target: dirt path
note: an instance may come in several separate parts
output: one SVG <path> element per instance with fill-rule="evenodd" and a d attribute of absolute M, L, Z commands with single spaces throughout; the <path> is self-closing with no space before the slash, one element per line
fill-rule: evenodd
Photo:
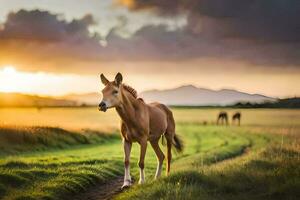
<path fill-rule="evenodd" d="M 101 184 L 97 184 L 86 191 L 73 197 L 72 200 L 109 200 L 113 198 L 116 195 L 122 192 L 121 187 L 123 183 L 123 176 L 119 176 L 105 183 Z M 213 163 L 213 165 L 218 164 L 238 158 L 245 155 L 249 153 L 251 146 L 244 148 L 241 154 L 235 155 L 232 157 L 226 158 L 223 160 L 218 161 L 215 163 Z"/>
<path fill-rule="evenodd" d="M 113 198 L 113 196 L 121 192 L 121 187 L 123 183 L 123 176 L 119 176 L 104 184 L 98 184 L 92 187 L 86 191 L 72 198 L 74 200 L 108 200 Z"/>

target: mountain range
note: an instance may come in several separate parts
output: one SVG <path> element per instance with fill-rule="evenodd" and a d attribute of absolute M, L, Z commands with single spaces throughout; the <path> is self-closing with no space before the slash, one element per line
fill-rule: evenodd
<path fill-rule="evenodd" d="M 277 99 L 258 94 L 251 94 L 242 92 L 235 90 L 230 89 L 212 90 L 203 88 L 199 88 L 192 85 L 186 85 L 177 88 L 165 90 L 152 90 L 143 92 L 139 95 L 147 102 L 158 101 L 168 105 L 189 106 L 202 106 L 211 105 L 209 106 L 218 105 L 230 105 L 238 102 L 242 102 L 261 103 L 267 101 L 274 101 Z"/>

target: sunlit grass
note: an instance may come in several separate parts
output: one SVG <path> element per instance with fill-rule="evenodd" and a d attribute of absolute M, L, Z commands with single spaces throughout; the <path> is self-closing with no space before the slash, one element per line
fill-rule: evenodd
<path fill-rule="evenodd" d="M 87 130 L 87 129 L 80 132 L 71 132 L 60 128 L 48 127 L 34 127 L 12 126 L 0 126 L 0 156 L 3 155 L 28 151 L 46 150 L 50 148 L 56 148 L 61 149 L 73 146 L 78 145 L 98 144 L 107 142 L 110 139 L 115 139 L 119 137 L 114 133 L 106 133 L 95 131 Z"/>
<path fill-rule="evenodd" d="M 295 135 L 291 135 L 287 136 L 285 143 L 282 144 L 281 135 L 270 133 L 255 133 L 245 129 L 235 130 L 230 129 L 235 135 L 235 139 L 230 138 L 233 134 L 228 134 L 228 129 L 222 134 L 231 142 L 205 152 L 196 153 L 178 160 L 173 164 L 176 172 L 167 177 L 162 178 L 160 181 L 151 182 L 143 186 L 136 186 L 132 189 L 117 196 L 117 199 L 187 199 L 270 199 L 299 199 L 300 178 L 300 154 L 299 137 Z"/>
<path fill-rule="evenodd" d="M 119 128 L 120 120 L 114 109 L 109 110 L 105 113 L 101 112 L 100 113 L 96 107 L 92 108 L 45 108 L 41 109 L 31 108 L 0 108 L 0 125 L 9 125 L 30 126 L 44 126 L 59 127 L 71 130 L 77 130 L 88 128 L 94 130 L 109 131 L 113 131 Z M 283 127 L 300 126 L 300 110 L 278 109 L 238 109 L 242 114 L 242 126 L 264 126 Z M 217 115 L 222 109 L 184 109 L 176 108 L 171 110 L 174 112 L 176 123 L 194 123 L 203 124 L 203 122 L 207 122 L 209 124 L 215 124 Z M 237 110 L 235 109 L 226 109 L 230 117 Z"/>

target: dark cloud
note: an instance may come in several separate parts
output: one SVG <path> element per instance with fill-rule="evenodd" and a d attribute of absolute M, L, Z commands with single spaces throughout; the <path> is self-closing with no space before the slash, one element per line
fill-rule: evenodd
<path fill-rule="evenodd" d="M 59 15 L 52 14 L 47 11 L 33 10 L 32 11 L 20 10 L 20 11 L 13 13 L 8 14 L 7 19 L 3 26 L 2 30 L 0 30 L 0 39 L 19 39 L 30 40 L 39 41 L 37 40 L 50 41 L 69 40 L 70 38 L 85 39 L 92 39 L 89 35 L 88 27 L 96 23 L 93 18 L 90 14 L 83 17 L 83 18 L 78 20 L 74 20 L 70 22 L 66 22 L 65 20 L 61 19 Z"/>
<path fill-rule="evenodd" d="M 0 61 L 5 63 L 8 60 L 29 60 L 28 57 L 31 57 L 32 62 L 37 61 L 57 62 L 60 60 L 66 60 L 97 59 L 98 53 L 102 48 L 99 43 L 100 37 L 99 35 L 90 33 L 89 28 L 90 27 L 96 24 L 93 16 L 89 14 L 84 16 L 80 19 L 74 19 L 70 22 L 65 20 L 62 15 L 53 14 L 47 11 L 35 10 L 19 10 L 19 11 L 9 13 L 6 20 L 0 29 Z"/>
<path fill-rule="evenodd" d="M 273 0 L 271 5 L 269 0 L 260 1 L 256 0 L 249 1 L 235 0 L 186 0 L 146 1 L 136 0 L 134 4 L 130 4 L 130 9 L 135 10 L 151 9 L 157 14 L 170 16 L 180 14 L 187 15 L 187 26 L 174 30 L 165 25 L 146 25 L 129 37 L 123 38 L 119 34 L 126 24 L 126 20 L 121 26 L 112 29 L 106 38 L 107 45 L 103 46 L 98 42 L 103 38 L 96 34 L 92 34 L 88 29 L 96 23 L 92 15 L 87 15 L 80 19 L 75 19 L 67 22 L 62 16 L 45 11 L 35 10 L 31 11 L 23 10 L 9 14 L 0 31 L 0 64 L 10 60 L 34 60 L 41 63 L 51 62 L 67 71 L 71 69 L 81 71 L 72 64 L 82 62 L 96 62 L 100 63 L 110 62 L 159 61 L 174 62 L 206 58 L 219 60 L 220 66 L 224 60 L 245 62 L 257 65 L 264 65 L 280 67 L 287 66 L 300 69 L 300 43 L 299 22 L 296 18 L 299 10 L 299 6 L 296 1 L 286 0 L 291 3 L 287 5 L 281 1 Z M 87 71 L 96 71 L 95 65 L 85 67 Z M 200 68 L 206 68 L 201 64 Z M 187 71 L 189 66 L 186 66 Z"/>
<path fill-rule="evenodd" d="M 160 15 L 169 15 L 186 14 L 189 20 L 188 25 L 191 29 L 199 23 L 201 24 L 201 33 L 212 33 L 224 37 L 234 37 L 254 39 L 260 41 L 271 41 L 275 42 L 288 41 L 300 41 L 300 0 L 250 0 L 252 1 L 244 0 L 167 0 L 163 1 L 157 0 L 132 0 L 130 4 L 123 0 L 119 1 L 133 10 L 151 9 Z"/>
<path fill-rule="evenodd" d="M 187 24 L 183 29 L 175 32 L 180 33 L 181 41 L 172 41 L 180 47 L 183 46 L 183 55 L 186 50 L 186 56 L 191 57 L 196 56 L 200 57 L 211 56 L 217 58 L 228 58 L 235 59 L 262 65 L 300 65 L 300 0 L 254 0 L 250 1 L 244 0 L 167 0 L 163 1 L 157 0 L 142 0 L 124 1 L 120 0 L 121 3 L 133 11 L 141 11 L 147 9 L 158 15 L 163 16 L 186 15 L 187 19 Z"/>
<path fill-rule="evenodd" d="M 108 45 L 105 51 L 109 52 L 107 56 L 112 56 L 112 58 L 124 60 L 141 60 L 180 61 L 193 59 L 212 58 L 221 60 L 237 61 L 241 61 L 257 65 L 264 65 L 279 66 L 288 65 L 294 67 L 300 64 L 300 52 L 296 50 L 300 48 L 299 43 L 259 43 L 251 41 L 238 39 L 228 39 L 224 40 L 216 39 L 216 36 L 208 35 L 210 36 L 195 34 L 184 28 L 177 30 L 170 31 L 166 25 L 150 25 L 142 28 L 129 38 L 122 38 L 113 31 L 108 35 L 107 39 Z"/>

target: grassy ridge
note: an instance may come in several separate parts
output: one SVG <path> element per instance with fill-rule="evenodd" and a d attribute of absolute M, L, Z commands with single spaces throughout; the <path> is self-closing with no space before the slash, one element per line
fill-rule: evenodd
<path fill-rule="evenodd" d="M 45 127 L 0 127 L 0 147 L 1 151 L 0 164 L 0 198 L 7 199 L 60 199 L 68 194 L 84 190 L 87 186 L 96 182 L 104 181 L 109 178 L 120 174 L 122 164 L 121 159 L 103 159 L 109 156 L 103 152 L 109 152 L 111 147 L 119 145 L 116 134 L 106 134 L 88 130 L 79 133 L 67 131 L 61 128 Z M 104 157 L 97 158 L 98 153 L 103 153 Z"/>
<path fill-rule="evenodd" d="M 97 182 L 104 182 L 109 178 L 114 177 L 121 174 L 122 168 L 122 160 L 121 156 L 117 157 L 111 156 L 115 154 L 112 149 L 119 149 L 120 144 L 113 140 L 104 144 L 80 145 L 76 147 L 68 149 L 26 153 L 13 156 L 8 156 L 0 159 L 0 196 L 4 199 L 60 199 L 67 195 L 82 191 L 83 190 L 90 185 Z"/>
<path fill-rule="evenodd" d="M 120 195 L 117 199 L 174 199 L 175 196 L 178 199 L 299 199 L 300 194 L 299 191 L 300 186 L 299 177 L 299 152 L 281 151 L 276 148 L 269 148 L 256 155 L 251 155 L 219 164 L 215 166 L 203 167 L 200 169 L 182 171 L 174 174 L 155 183 L 148 184 L 142 187 L 138 187 L 126 193 Z"/>
<path fill-rule="evenodd" d="M 87 130 L 80 132 L 71 132 L 60 128 L 50 127 L 24 127 L 2 126 L 0 129 L 0 156 L 15 153 L 27 151 L 47 150 L 50 148 L 59 148 L 61 149 L 76 145 L 82 144 L 86 144 L 103 143 L 110 139 L 116 139 L 118 138 L 116 134 L 108 134 L 100 132 L 95 131 Z"/>

